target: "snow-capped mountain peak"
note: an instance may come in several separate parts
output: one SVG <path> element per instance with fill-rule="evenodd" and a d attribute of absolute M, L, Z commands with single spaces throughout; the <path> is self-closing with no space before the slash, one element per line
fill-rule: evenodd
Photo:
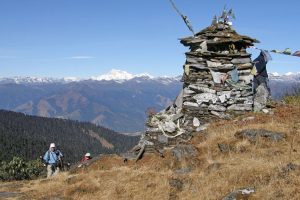
<path fill-rule="evenodd" d="M 5 83 L 10 83 L 23 84 L 28 83 L 26 84 L 43 83 L 49 83 L 58 82 L 59 80 L 60 79 L 53 78 L 31 77 L 12 77 L 10 78 L 0 78 L 0 82 Z"/>
<path fill-rule="evenodd" d="M 94 77 L 91 77 L 92 80 L 98 80 L 96 81 L 104 80 L 108 81 L 112 80 L 119 81 L 124 81 L 129 80 L 135 78 L 141 77 L 154 78 L 148 74 L 144 73 L 145 74 L 140 74 L 134 75 L 129 73 L 125 71 L 113 69 L 107 74 L 106 74 Z"/>
<path fill-rule="evenodd" d="M 64 76 L 63 81 L 68 82 L 78 82 L 82 80 L 83 79 L 81 79 L 77 77 L 65 77 Z"/>
<path fill-rule="evenodd" d="M 277 72 L 269 73 L 273 76 L 279 76 L 281 75 Z"/>

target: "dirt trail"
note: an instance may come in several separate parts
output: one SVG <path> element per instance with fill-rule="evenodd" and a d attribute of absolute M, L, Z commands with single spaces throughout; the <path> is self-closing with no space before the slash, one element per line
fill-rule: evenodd
<path fill-rule="evenodd" d="M 13 199 L 21 199 L 22 197 L 22 192 L 21 194 L 20 190 L 23 186 L 23 183 L 17 182 L 5 183 L 1 183 L 0 181 L 0 199 L 8 199 L 6 200 Z"/>

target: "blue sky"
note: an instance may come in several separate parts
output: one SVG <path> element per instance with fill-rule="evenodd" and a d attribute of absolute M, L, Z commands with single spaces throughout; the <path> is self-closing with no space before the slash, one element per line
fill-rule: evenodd
<path fill-rule="evenodd" d="M 90 77 L 106 73 L 114 68 L 127 71 L 131 73 L 148 73 L 154 76 L 160 76 L 164 75 L 173 76 L 182 74 L 182 66 L 185 61 L 184 53 L 189 50 L 180 44 L 178 38 L 189 36 L 190 33 L 181 19 L 175 12 L 167 0 L 17 0 L 0 0 L 0 77 L 23 76 L 54 77 Z M 300 50 L 298 13 L 300 6 L 300 0 L 270 1 L 253 0 L 249 1 L 227 0 L 174 0 L 180 10 L 188 16 L 195 30 L 199 31 L 209 25 L 213 16 L 220 13 L 225 5 L 229 8 L 233 8 L 237 19 L 233 23 L 237 32 L 256 38 L 262 42 L 257 47 L 267 49 L 284 49 L 288 46 L 293 51 Z M 300 57 L 296 57 L 272 54 L 274 59 L 268 65 L 269 72 L 278 72 L 282 74 L 289 72 L 300 72 Z M 250 50 L 254 57 L 259 53 L 254 50 Z"/>

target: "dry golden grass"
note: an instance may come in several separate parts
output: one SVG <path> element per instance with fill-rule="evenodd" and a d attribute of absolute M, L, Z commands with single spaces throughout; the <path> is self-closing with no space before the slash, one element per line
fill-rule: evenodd
<path fill-rule="evenodd" d="M 181 162 L 175 160 L 169 151 L 163 159 L 157 155 L 147 155 L 137 163 L 130 161 L 124 164 L 122 159 L 116 156 L 106 156 L 85 169 L 81 169 L 72 174 L 64 173 L 50 180 L 37 180 L 23 183 L 17 188 L 25 195 L 24 199 L 49 199 L 53 198 L 89 200 L 96 199 L 184 199 L 220 199 L 233 190 L 245 187 L 254 187 L 256 191 L 249 199 L 300 199 L 300 162 L 300 107 L 288 107 L 280 106 L 274 110 L 274 115 L 258 114 L 249 114 L 231 121 L 219 121 L 211 124 L 209 128 L 203 133 L 195 136 L 191 142 L 199 151 L 198 156 Z M 285 141 L 275 142 L 264 139 L 258 139 L 255 143 L 244 139 L 239 139 L 234 136 L 236 132 L 248 128 L 261 128 L 284 133 Z M 173 188 L 168 184 L 171 179 L 180 180 L 183 184 L 182 188 Z M 227 144 L 230 148 L 229 153 L 221 153 L 218 147 L 218 143 Z M 189 167 L 193 169 L 190 173 L 184 174 L 175 173 L 175 170 L 184 167 Z M 297 165 L 293 170 L 288 170 L 287 166 L 290 162 Z M 248 116 L 255 116 L 253 120 L 242 120 Z"/>

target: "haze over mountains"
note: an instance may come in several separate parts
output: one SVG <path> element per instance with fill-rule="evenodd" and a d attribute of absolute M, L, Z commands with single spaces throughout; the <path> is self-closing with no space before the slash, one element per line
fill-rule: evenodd
<path fill-rule="evenodd" d="M 38 116 L 71 119 L 82 121 L 89 121 L 93 123 L 107 127 L 120 132 L 135 132 L 144 130 L 144 126 L 146 119 L 146 109 L 153 108 L 157 111 L 163 109 L 172 103 L 182 87 L 181 76 L 175 77 L 158 77 L 154 78 L 147 74 L 133 75 L 123 71 L 117 70 L 113 70 L 108 74 L 86 79 L 73 78 L 73 77 L 57 79 L 53 78 L 19 77 L 9 78 L 0 78 L 0 109 L 10 110 Z M 269 75 L 273 98 L 279 99 L 285 94 L 292 91 L 296 86 L 300 84 L 300 73 L 281 75 L 274 73 Z"/>

